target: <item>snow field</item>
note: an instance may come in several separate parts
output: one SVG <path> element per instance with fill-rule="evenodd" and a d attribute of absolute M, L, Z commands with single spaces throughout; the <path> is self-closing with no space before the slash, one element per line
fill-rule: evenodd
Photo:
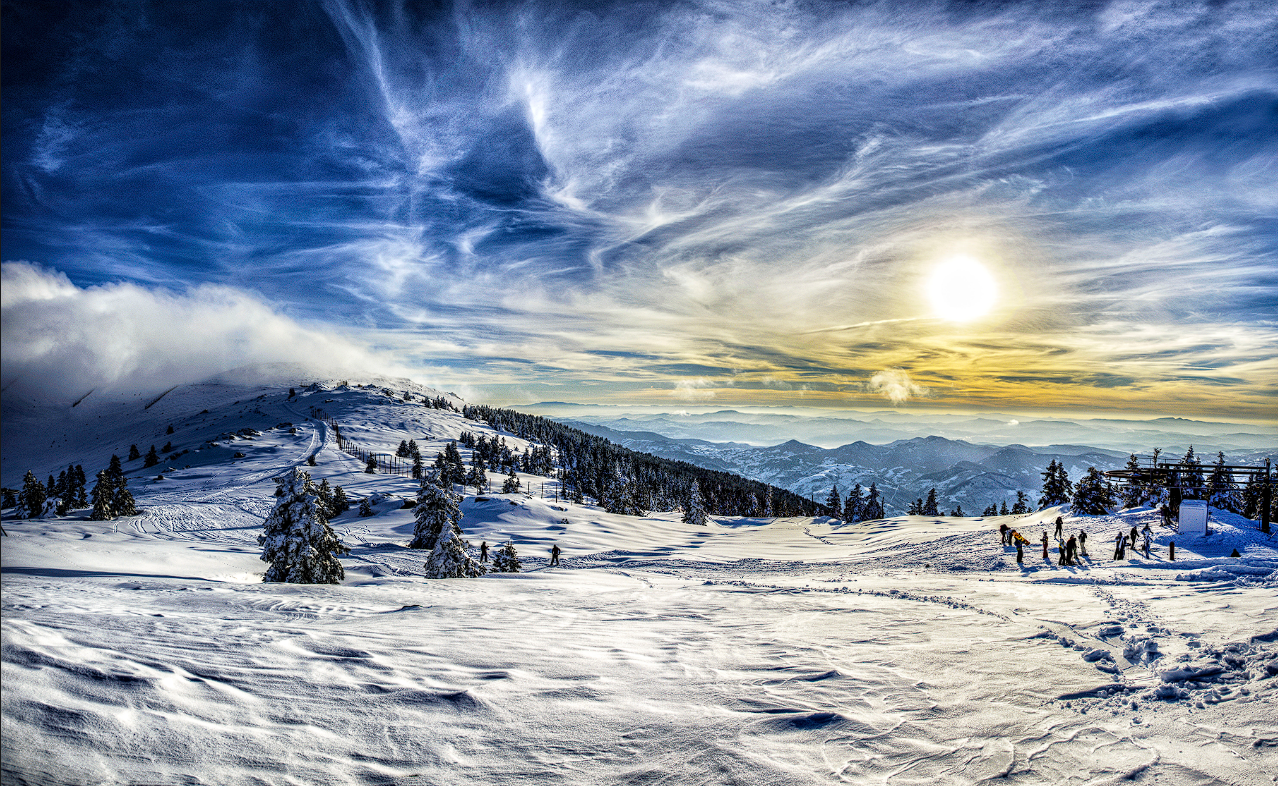
<path fill-rule="evenodd" d="M 251 408 L 232 386 L 199 422 L 152 411 L 194 393 L 176 389 L 137 422 L 160 431 L 172 416 L 188 453 L 161 482 L 129 461 L 130 485 L 144 514 L 115 522 L 57 519 L 7 522 L 3 550 L 3 745 L 0 778 L 5 783 L 569 783 L 976 783 L 995 778 L 1020 783 L 1270 783 L 1278 765 L 1278 552 L 1250 523 L 1222 517 L 1202 542 L 1178 542 L 1178 562 L 1165 561 L 1167 533 L 1151 511 L 1066 520 L 1066 532 L 1088 529 L 1091 561 L 1066 569 L 1031 545 L 1022 568 L 998 541 L 998 519 L 903 518 L 849 525 L 829 520 L 714 518 L 708 527 L 689 527 L 673 512 L 633 518 L 524 494 L 465 499 L 463 527 L 473 545 L 514 540 L 528 573 L 438 582 L 421 578 L 425 553 L 404 548 L 412 532 L 412 479 L 363 473 L 363 464 L 337 450 L 323 423 L 303 418 L 314 400 L 361 446 L 388 453 L 404 438 L 416 438 L 427 461 L 450 438 L 487 427 L 369 390 L 321 388 L 288 400 L 278 388 L 255 390 Z M 272 477 L 315 454 L 314 477 L 344 487 L 352 498 L 381 495 L 374 517 L 342 514 L 333 526 L 351 549 L 342 586 L 263 585 L 256 537 L 274 501 Z M 1159 535 L 1154 558 L 1111 563 L 1114 535 L 1150 519 Z M 1034 541 L 1060 512 L 1050 510 L 1006 520 Z M 247 425 L 261 434 L 203 443 Z M 562 568 L 545 567 L 554 543 L 565 549 Z"/>

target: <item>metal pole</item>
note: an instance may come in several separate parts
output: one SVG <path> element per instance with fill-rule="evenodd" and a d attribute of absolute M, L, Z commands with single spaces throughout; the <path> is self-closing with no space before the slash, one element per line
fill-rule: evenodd
<path fill-rule="evenodd" d="M 1261 531 L 1267 534 L 1271 534 L 1271 513 L 1272 485 L 1270 477 L 1270 460 L 1266 458 L 1265 465 L 1265 472 L 1262 485 L 1261 508 Z"/>

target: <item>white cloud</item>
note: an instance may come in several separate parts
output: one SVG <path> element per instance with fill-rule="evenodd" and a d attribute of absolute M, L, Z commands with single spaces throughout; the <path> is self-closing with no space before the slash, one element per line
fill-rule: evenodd
<path fill-rule="evenodd" d="M 712 383 L 704 378 L 697 378 L 693 379 L 686 379 L 677 381 L 671 395 L 677 398 L 688 401 L 703 401 L 715 398 L 716 394 L 710 387 Z"/>
<path fill-rule="evenodd" d="M 6 262 L 0 267 L 2 320 L 0 369 L 5 387 L 16 381 L 22 389 L 53 395 L 76 395 L 93 388 L 146 390 L 203 379 L 228 369 L 256 363 L 289 362 L 320 371 L 372 371 L 401 375 L 408 374 L 354 339 L 320 326 L 307 326 L 282 314 L 250 293 L 224 286 L 199 286 L 184 292 L 119 283 L 80 288 L 61 273 L 23 262 Z"/>
<path fill-rule="evenodd" d="M 874 373 L 867 385 L 869 390 L 880 393 L 894 404 L 900 404 L 914 397 L 927 395 L 928 391 L 925 387 L 915 384 L 905 370 L 893 368 Z"/>

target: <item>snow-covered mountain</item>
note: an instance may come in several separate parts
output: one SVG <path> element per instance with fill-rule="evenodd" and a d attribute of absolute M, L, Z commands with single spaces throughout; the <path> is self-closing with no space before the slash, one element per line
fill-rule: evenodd
<path fill-rule="evenodd" d="M 42 476 L 79 462 L 91 473 L 131 446 L 172 443 L 159 466 L 123 462 L 141 514 L 110 521 L 88 521 L 87 511 L 19 521 L 6 509 L 2 555 L 3 687 L 0 781 L 4 783 L 690 783 L 979 782 L 1078 783 L 1143 778 L 1172 782 L 1268 783 L 1277 763 L 1271 723 L 1278 701 L 1278 632 L 1272 615 L 1278 552 L 1252 521 L 1214 511 L 1208 537 L 1181 537 L 1147 509 L 1083 518 L 1055 508 L 1023 516 L 932 519 L 914 516 L 847 525 L 825 518 L 712 517 L 706 526 L 684 523 L 677 511 L 633 517 L 556 498 L 553 478 L 520 472 L 521 493 L 465 495 L 462 526 L 471 545 L 512 542 L 523 561 L 523 573 L 428 581 L 422 551 L 409 548 L 416 481 L 366 464 L 337 445 L 333 425 L 364 451 L 386 454 L 413 438 L 427 458 L 466 431 L 500 439 L 521 452 L 534 444 L 427 400 L 457 398 L 399 380 L 221 379 L 141 397 L 88 397 L 76 404 L 4 400 L 4 485 L 14 487 L 28 467 Z M 265 584 L 257 537 L 275 502 L 273 479 L 296 466 L 370 504 L 367 517 L 353 509 L 332 518 L 333 529 L 348 548 L 341 585 Z M 1015 468 L 1017 455 L 947 440 L 933 461 L 926 442 L 906 441 L 895 459 L 938 471 L 965 463 Z M 1044 560 L 1036 537 L 1063 514 L 1067 533 L 1088 532 L 1090 556 L 1062 566 L 1056 540 Z M 1109 560 L 1116 535 L 1149 524 L 1151 550 Z M 996 541 L 1004 523 L 1034 541 L 1021 555 Z M 790 442 L 769 455 L 814 462 L 822 449 Z M 875 446 L 852 444 L 836 457 L 865 462 Z M 563 548 L 563 565 L 548 565 L 552 544 Z"/>

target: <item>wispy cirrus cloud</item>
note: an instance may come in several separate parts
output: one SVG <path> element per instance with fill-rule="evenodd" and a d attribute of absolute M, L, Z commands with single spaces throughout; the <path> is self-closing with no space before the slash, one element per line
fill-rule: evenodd
<path fill-rule="evenodd" d="M 231 14 L 147 2 L 64 22 L 80 33 L 51 41 L 36 11 L 5 24 L 4 256 L 56 266 L 81 287 L 121 280 L 151 286 L 233 285 L 308 319 L 376 331 L 397 353 L 494 392 L 567 384 L 580 396 L 664 396 L 691 377 L 725 400 L 783 401 L 800 391 L 842 404 L 873 401 L 875 373 L 898 368 L 939 403 L 1077 403 L 1207 412 L 1226 378 L 1240 406 L 1257 408 L 1275 384 L 1273 303 L 1278 302 L 1276 207 L 1278 79 L 1269 63 L 1278 34 L 1264 3 L 1204 4 L 1119 3 L 1093 8 L 675 3 L 660 7 L 586 7 L 541 3 L 442 8 L 335 1 L 236 7 Z M 957 248 L 982 258 L 998 279 L 1002 300 L 991 317 L 959 328 L 932 317 L 921 292 L 932 264 Z"/>

